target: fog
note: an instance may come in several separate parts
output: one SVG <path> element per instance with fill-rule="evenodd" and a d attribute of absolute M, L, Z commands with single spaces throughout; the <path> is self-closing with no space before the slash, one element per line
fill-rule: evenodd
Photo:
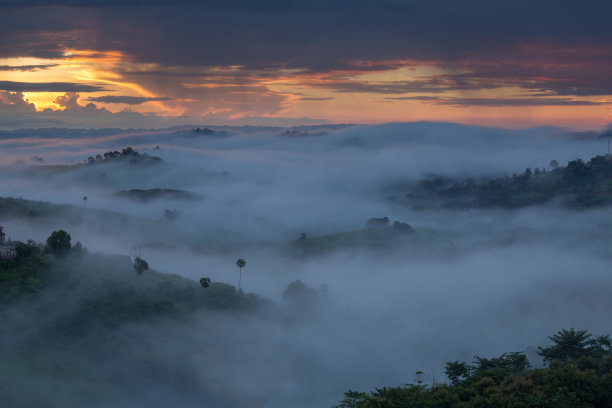
<path fill-rule="evenodd" d="M 45 402 L 50 406 L 74 405 L 95 394 L 95 406 L 193 406 L 330 407 L 349 389 L 365 390 L 413 382 L 416 370 L 423 370 L 427 383 L 444 382 L 444 362 L 496 356 L 504 352 L 527 350 L 533 364 L 539 364 L 532 348 L 547 344 L 547 337 L 562 328 L 586 329 L 597 334 L 610 333 L 612 278 L 610 274 L 612 217 L 610 208 L 568 209 L 555 203 L 512 210 L 431 208 L 418 210 L 402 201 L 408 191 L 392 186 L 407 186 L 433 174 L 461 178 L 510 175 L 535 167 L 546 168 L 553 158 L 563 166 L 570 160 L 606 154 L 606 141 L 556 128 L 510 130 L 439 123 L 400 123 L 387 125 L 303 128 L 291 138 L 280 128 L 213 128 L 213 133 L 193 132 L 191 128 L 142 131 L 98 131 L 26 130 L 0 133 L 0 196 L 72 205 L 47 216 L 26 217 L 0 211 L 0 224 L 13 239 L 44 241 L 52 230 L 65 229 L 92 252 L 127 255 L 132 245 L 143 245 L 144 257 L 153 269 L 196 280 L 207 275 L 212 281 L 238 285 L 237 257 L 245 258 L 241 289 L 273 300 L 274 312 L 235 315 L 227 312 L 201 312 L 188 323 L 165 319 L 117 327 L 117 338 L 127 339 L 105 359 L 96 358 L 86 347 L 75 346 L 70 362 L 87 368 L 87 378 L 45 374 L 27 379 L 32 395 L 46 395 L 45 390 L 62 390 Z M 415 233 L 376 245 L 338 243 L 337 234 L 363 230 L 368 219 L 385 216 L 411 225 Z M 164 160 L 160 163 L 101 162 L 77 166 L 91 156 L 128 147 Z M 287 305 L 280 293 L 297 279 L 320 292 L 314 305 Z M 191 199 L 159 197 L 141 201 L 113 195 L 125 189 L 177 189 L 194 194 Z M 323 237 L 335 244 L 312 253 L 290 250 L 303 232 L 311 239 Z M 36 313 L 16 306 L 9 312 L 17 327 Z M 34 335 L 17 332 L 2 334 L 3 343 L 16 345 Z M 60 299 L 49 298 L 48 303 L 71 307 Z M 325 298 L 320 285 L 329 287 Z"/>

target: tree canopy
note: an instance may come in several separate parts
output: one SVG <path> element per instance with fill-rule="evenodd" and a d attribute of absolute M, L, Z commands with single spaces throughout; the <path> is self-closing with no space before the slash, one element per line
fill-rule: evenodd
<path fill-rule="evenodd" d="M 143 275 L 144 271 L 149 270 L 149 266 L 147 262 L 143 259 L 139 257 L 138 257 L 134 259 L 133 264 L 135 270 L 138 275 Z"/>
<path fill-rule="evenodd" d="M 545 362 L 550 363 L 554 361 L 559 361 L 563 362 L 589 356 L 597 358 L 610 353 L 611 349 L 611 340 L 609 335 L 599 336 L 595 337 L 586 330 L 576 330 L 572 328 L 569 330 L 563 329 L 549 338 L 554 344 L 546 348 L 539 347 L 539 354 L 542 356 Z"/>
<path fill-rule="evenodd" d="M 456 361 L 447 363 L 445 371 L 451 384 L 423 385 L 417 376 L 417 384 L 406 384 L 396 387 L 382 387 L 370 392 L 347 391 L 336 408 L 404 408 L 408 407 L 439 408 L 523 407 L 528 408 L 559 407 L 569 408 L 579 407 L 590 408 L 609 407 L 612 403 L 612 354 L 610 350 L 610 339 L 608 335 L 594 337 L 585 330 L 564 329 L 549 337 L 555 345 L 539 349 L 547 362 L 553 362 L 548 368 L 532 369 L 524 353 L 514 352 L 491 358 L 474 357 L 472 364 Z"/>
<path fill-rule="evenodd" d="M 71 237 L 66 231 L 62 230 L 53 231 L 46 241 L 46 247 L 48 251 L 54 254 L 59 256 L 64 255 L 70 251 L 71 247 Z"/>

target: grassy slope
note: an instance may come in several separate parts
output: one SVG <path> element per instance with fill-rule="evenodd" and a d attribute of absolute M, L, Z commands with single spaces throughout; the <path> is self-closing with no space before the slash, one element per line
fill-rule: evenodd
<path fill-rule="evenodd" d="M 4 263 L 0 269 L 0 290 L 3 299 L 13 299 L 3 303 L 8 308 L 16 302 L 47 310 L 45 314 L 34 314 L 30 317 L 42 326 L 59 334 L 85 333 L 93 329 L 115 327 L 128 322 L 155 319 L 161 316 L 184 317 L 190 312 L 203 308 L 208 309 L 238 311 L 255 311 L 268 303 L 256 295 L 240 293 L 231 285 L 213 282 L 209 288 L 204 289 L 198 283 L 178 276 L 150 270 L 138 277 L 128 257 L 74 252 L 62 258 L 47 254 L 39 255 L 33 254 L 26 258 Z M 53 307 L 60 301 L 62 307 Z"/>
<path fill-rule="evenodd" d="M 92 224 L 92 227 L 105 228 L 105 225 L 120 225 L 124 224 L 128 221 L 139 224 L 142 228 L 152 228 L 159 222 L 157 221 L 145 218 L 112 211 L 101 210 L 66 204 L 61 204 L 8 197 L 0 197 L 0 219 L 19 218 L 31 221 L 41 222 L 60 218 L 67 223 L 67 227 L 74 225 L 78 225 L 85 222 Z"/>

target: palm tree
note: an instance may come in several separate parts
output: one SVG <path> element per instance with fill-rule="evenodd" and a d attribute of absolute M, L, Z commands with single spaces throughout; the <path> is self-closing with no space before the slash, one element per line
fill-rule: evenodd
<path fill-rule="evenodd" d="M 240 258 L 236 261 L 236 264 L 239 268 L 240 272 L 239 285 L 239 292 L 241 289 L 241 274 L 242 268 L 246 266 L 246 262 L 244 259 Z"/>
<path fill-rule="evenodd" d="M 200 279 L 200 282 L 201 286 L 205 289 L 209 287 L 211 282 L 210 278 L 206 277 L 204 277 Z"/>

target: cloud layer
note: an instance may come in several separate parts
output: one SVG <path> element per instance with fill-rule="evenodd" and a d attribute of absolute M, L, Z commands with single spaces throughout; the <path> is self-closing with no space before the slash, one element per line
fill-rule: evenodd
<path fill-rule="evenodd" d="M 583 126 L 585 120 L 599 127 L 610 120 L 608 109 L 612 88 L 607 69 L 612 61 L 612 33 L 605 18 L 611 6 L 604 2 L 589 3 L 588 8 L 579 2 L 474 1 L 429 3 L 396 1 L 364 2 L 252 2 L 183 1 L 172 5 L 162 2 L 40 1 L 33 3 L 3 2 L 0 33 L 11 40 L 0 44 L 3 72 L 30 74 L 45 72 L 68 75 L 59 68 L 91 61 L 86 73 L 69 73 L 81 82 L 42 80 L 38 77 L 20 76 L 2 82 L 3 89 L 18 92 L 92 92 L 103 88 L 109 92 L 92 95 L 99 103 L 129 103 L 142 113 L 139 97 L 158 104 L 156 112 L 174 116 L 207 117 L 224 120 L 248 117 L 306 117 L 344 122 L 433 119 L 438 118 L 474 123 L 516 124 L 517 117 L 554 125 L 554 119 Z"/>

